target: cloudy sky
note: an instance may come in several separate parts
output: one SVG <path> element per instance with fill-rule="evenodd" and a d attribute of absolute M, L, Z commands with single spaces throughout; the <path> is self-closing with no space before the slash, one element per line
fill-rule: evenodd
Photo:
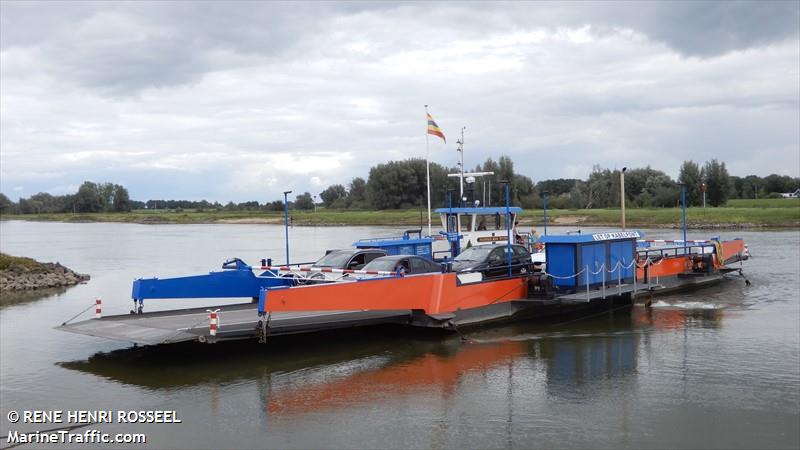
<path fill-rule="evenodd" d="M 466 127 L 465 163 L 469 168 L 491 156 L 511 155 L 518 170 L 536 180 L 559 177 L 586 177 L 595 163 L 608 168 L 651 165 L 675 177 L 682 160 L 722 159 L 734 175 L 800 174 L 800 3 L 793 1 L 744 3 L 732 2 L 416 3 L 126 2 L 0 2 L 0 190 L 13 199 L 43 191 L 59 194 L 74 192 L 84 179 L 125 184 L 134 199 L 171 198 L 245 201 L 278 199 L 282 190 L 321 192 L 328 185 L 366 176 L 370 166 L 391 160 L 425 156 L 425 103 L 448 138 L 447 144 L 431 139 L 431 160 L 450 166 L 456 162 L 455 142 L 462 125 Z"/>

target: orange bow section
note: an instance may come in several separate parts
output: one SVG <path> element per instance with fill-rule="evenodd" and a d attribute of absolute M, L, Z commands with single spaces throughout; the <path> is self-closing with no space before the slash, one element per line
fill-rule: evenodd
<path fill-rule="evenodd" d="M 263 291 L 266 295 L 264 312 L 303 311 L 380 310 L 422 310 L 427 314 L 435 314 L 485 306 L 492 304 L 525 298 L 527 294 L 527 278 L 522 277 L 467 284 L 458 286 L 455 273 L 436 273 L 424 275 L 305 286 Z"/>

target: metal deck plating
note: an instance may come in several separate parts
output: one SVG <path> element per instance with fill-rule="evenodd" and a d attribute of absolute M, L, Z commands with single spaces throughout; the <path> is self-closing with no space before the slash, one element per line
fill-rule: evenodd
<path fill-rule="evenodd" d="M 139 314 L 129 314 L 109 316 L 98 319 L 92 319 L 59 326 L 55 329 L 74 333 L 148 345 L 154 345 L 197 340 L 203 342 L 209 339 L 209 328 L 208 309 L 219 309 L 220 323 L 216 338 L 217 341 L 254 338 L 258 319 L 256 304 L 242 304 L 210 307 L 194 308 Z M 290 334 L 350 327 L 394 323 L 408 323 L 411 311 L 332 311 L 318 312 L 314 311 L 273 313 L 270 320 L 270 335 Z"/>

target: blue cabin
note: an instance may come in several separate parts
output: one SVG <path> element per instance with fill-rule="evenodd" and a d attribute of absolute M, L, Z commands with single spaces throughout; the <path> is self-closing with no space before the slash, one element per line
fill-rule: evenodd
<path fill-rule="evenodd" d="M 373 248 L 378 248 L 387 251 L 387 255 L 415 255 L 427 258 L 432 260 L 432 238 L 421 236 L 421 230 L 406 230 L 401 237 L 363 239 L 353 243 L 353 246 L 360 249 Z M 416 238 L 411 237 L 412 234 L 417 234 Z"/>
<path fill-rule="evenodd" d="M 613 231 L 589 234 L 553 235 L 542 236 L 540 240 L 545 246 L 547 272 L 553 276 L 553 282 L 556 287 L 567 290 L 574 290 L 587 286 L 596 287 L 605 281 L 607 285 L 621 278 L 623 283 L 632 283 L 636 273 L 636 244 L 638 239 L 645 235 L 640 231 Z"/>

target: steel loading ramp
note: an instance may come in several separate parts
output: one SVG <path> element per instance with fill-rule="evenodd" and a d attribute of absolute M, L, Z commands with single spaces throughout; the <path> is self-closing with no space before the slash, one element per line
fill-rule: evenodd
<path fill-rule="evenodd" d="M 156 345 L 196 340 L 203 341 L 209 340 L 209 310 L 219 309 L 219 325 L 215 341 L 256 338 L 255 328 L 258 322 L 257 305 L 249 303 L 237 305 L 228 305 L 110 316 L 62 325 L 54 328 L 62 331 L 146 345 Z M 313 311 L 272 313 L 269 324 L 269 335 L 278 335 L 311 332 L 342 328 L 392 323 L 408 323 L 411 317 L 411 310 L 394 310 L 392 311 Z"/>

